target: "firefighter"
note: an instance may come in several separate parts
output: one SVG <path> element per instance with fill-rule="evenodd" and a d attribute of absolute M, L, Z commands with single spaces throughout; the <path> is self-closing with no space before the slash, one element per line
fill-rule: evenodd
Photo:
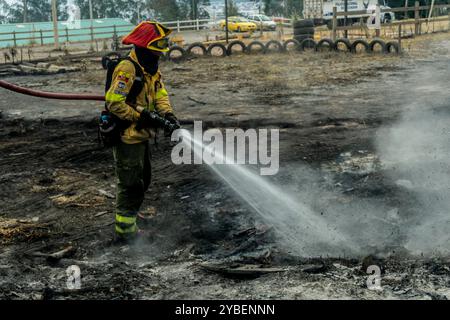
<path fill-rule="evenodd" d="M 114 162 L 117 179 L 117 191 L 115 221 L 116 240 L 135 240 L 140 233 L 137 226 L 137 219 L 138 213 L 144 199 L 144 195 L 150 184 L 151 178 L 151 168 L 149 150 L 149 140 L 155 135 L 151 120 L 151 112 L 156 112 L 178 127 L 179 123 L 173 112 L 168 95 L 162 80 L 158 65 L 159 57 L 168 50 L 170 30 L 158 23 L 146 21 L 141 23 L 129 34 L 123 39 L 122 43 L 128 45 L 134 45 L 127 59 L 120 62 L 115 69 L 112 78 L 111 86 L 107 92 L 105 97 L 107 109 L 121 120 L 127 121 L 132 124 L 121 133 L 121 141 L 113 147 Z M 135 96 L 133 100 L 127 99 L 131 94 L 133 84 L 140 81 L 140 92 L 132 92 Z M 136 109 L 145 108 L 140 112 Z"/>

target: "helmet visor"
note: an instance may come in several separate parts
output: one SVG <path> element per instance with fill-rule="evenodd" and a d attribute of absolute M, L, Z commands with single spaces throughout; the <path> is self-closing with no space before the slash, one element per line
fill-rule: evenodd
<path fill-rule="evenodd" d="M 152 42 L 148 45 L 148 49 L 156 51 L 165 52 L 169 51 L 169 38 L 166 37 Z"/>

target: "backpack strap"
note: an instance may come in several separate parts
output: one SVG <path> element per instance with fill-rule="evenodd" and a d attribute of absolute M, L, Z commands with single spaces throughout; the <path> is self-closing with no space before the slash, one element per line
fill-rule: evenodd
<path fill-rule="evenodd" d="M 123 60 L 127 60 L 129 61 L 133 64 L 135 68 L 135 72 L 136 76 L 134 80 L 133 84 L 127 96 L 127 103 L 133 104 L 137 104 L 136 103 L 137 98 L 143 89 L 144 87 L 144 74 L 142 69 L 139 65 L 139 64 L 129 57 L 128 57 Z"/>

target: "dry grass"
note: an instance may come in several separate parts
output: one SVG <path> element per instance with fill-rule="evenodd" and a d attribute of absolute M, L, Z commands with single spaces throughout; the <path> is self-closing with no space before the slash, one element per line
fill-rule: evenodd
<path fill-rule="evenodd" d="M 18 241 L 34 241 L 48 236 L 49 232 L 49 224 L 45 223 L 41 223 L 35 222 L 31 220 L 26 220 L 8 219 L 0 218 L 0 244 L 4 245 L 12 243 Z"/>
<path fill-rule="evenodd" d="M 31 188 L 31 192 L 38 193 L 44 192 L 56 194 L 48 197 L 56 207 L 79 207 L 83 208 L 88 207 L 99 207 L 105 205 L 107 196 L 101 193 L 105 189 L 99 189 L 96 183 L 88 176 L 79 172 L 72 170 L 59 169 L 54 172 L 54 182 L 49 185 L 40 185 L 36 182 Z"/>

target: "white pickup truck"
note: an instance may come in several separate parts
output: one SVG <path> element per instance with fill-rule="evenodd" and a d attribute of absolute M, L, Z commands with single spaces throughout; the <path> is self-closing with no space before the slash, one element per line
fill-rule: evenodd
<path fill-rule="evenodd" d="M 323 19 L 330 29 L 332 28 L 333 8 L 335 5 L 338 12 L 345 12 L 345 0 L 304 0 L 304 16 L 308 18 Z M 375 10 L 378 0 L 348 0 L 347 5 L 347 11 L 366 11 L 367 13 L 359 15 L 354 15 L 346 17 L 349 25 L 360 21 L 362 17 L 366 23 L 367 18 L 374 15 Z M 385 23 L 393 21 L 395 18 L 394 12 L 382 12 L 380 15 L 381 23 Z M 344 16 L 338 16 L 338 25 L 344 25 Z M 380 9 L 390 9 L 390 7 L 384 5 L 380 5 Z"/>

